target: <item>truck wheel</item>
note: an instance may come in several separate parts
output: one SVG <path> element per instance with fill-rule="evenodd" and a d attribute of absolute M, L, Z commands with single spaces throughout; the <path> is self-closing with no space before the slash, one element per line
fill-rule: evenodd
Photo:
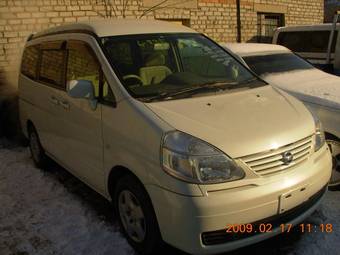
<path fill-rule="evenodd" d="M 114 206 L 116 214 L 118 217 L 120 226 L 123 233 L 132 247 L 140 254 L 155 254 L 160 248 L 162 244 L 162 241 L 155 213 L 151 201 L 142 184 L 130 175 L 128 175 L 123 177 L 119 180 L 114 193 Z"/>
<path fill-rule="evenodd" d="M 333 161 L 333 165 L 332 176 L 330 181 L 329 186 L 331 189 L 336 189 L 340 188 L 340 141 L 338 141 L 334 139 L 330 139 L 326 141 L 330 149 L 332 156 Z"/>
<path fill-rule="evenodd" d="M 36 130 L 33 126 L 30 126 L 28 129 L 29 142 L 29 146 L 33 161 L 37 167 L 42 169 L 46 167 L 47 165 L 47 158 L 45 154 L 45 152 L 40 142 L 40 140 L 38 134 Z"/>

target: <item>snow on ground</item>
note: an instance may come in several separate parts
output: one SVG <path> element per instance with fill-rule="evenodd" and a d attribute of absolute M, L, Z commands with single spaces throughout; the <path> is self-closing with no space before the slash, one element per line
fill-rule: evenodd
<path fill-rule="evenodd" d="M 0 139 L 0 255 L 48 255 L 52 254 L 73 255 L 102 255 L 107 254 L 122 255 L 135 254 L 120 233 L 108 202 L 96 193 L 91 190 L 56 164 L 52 164 L 47 171 L 41 171 L 33 166 L 28 149 Z M 333 233 L 294 233 L 278 236 L 267 241 L 230 253 L 235 255 L 246 254 L 306 254 L 310 255 L 323 254 L 340 254 L 340 192 L 329 192 L 320 209 L 309 218 L 307 222 L 315 224 L 324 223 L 332 223 L 334 228 Z M 168 247 L 163 254 L 182 254 L 178 250 Z"/>
<path fill-rule="evenodd" d="M 114 222 L 109 219 L 105 221 L 105 213 L 96 212 L 87 201 L 88 195 L 95 199 L 101 198 L 96 196 L 83 187 L 85 194 L 77 194 L 78 187 L 81 183 L 76 182 L 69 176 L 64 177 L 53 171 L 44 172 L 34 167 L 28 149 L 21 147 L 17 147 L 9 149 L 0 148 L 0 254 L 37 254 L 41 255 L 58 254 L 135 254 L 119 232 Z M 66 178 L 72 180 L 68 184 Z M 60 181 L 66 182 L 64 186 Z M 102 199 L 103 204 L 107 202 Z"/>

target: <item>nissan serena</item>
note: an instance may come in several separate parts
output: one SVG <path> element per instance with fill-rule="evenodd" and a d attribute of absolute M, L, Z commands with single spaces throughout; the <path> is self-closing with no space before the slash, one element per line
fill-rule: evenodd
<path fill-rule="evenodd" d="M 286 93 L 267 84 L 248 69 L 236 58 L 206 36 L 186 27 L 164 22 L 140 20 L 105 20 L 59 26 L 30 36 L 24 50 L 19 81 L 21 125 L 29 141 L 33 160 L 37 166 L 44 168 L 48 157 L 53 159 L 95 190 L 113 202 L 116 216 L 128 241 L 138 252 L 149 254 L 159 249 L 163 241 L 188 253 L 205 254 L 225 252 L 266 239 L 284 231 L 286 224 L 298 225 L 316 209 L 325 193 L 331 175 L 332 163 L 320 121 L 308 111 L 302 103 Z M 229 228 L 236 225 L 251 227 L 250 231 L 242 232 Z"/>

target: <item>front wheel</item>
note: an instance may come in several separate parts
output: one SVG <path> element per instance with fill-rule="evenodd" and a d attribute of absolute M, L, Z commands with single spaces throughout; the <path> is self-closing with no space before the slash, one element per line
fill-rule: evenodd
<path fill-rule="evenodd" d="M 332 155 L 333 163 L 333 167 L 331 179 L 329 185 L 329 187 L 333 188 L 336 187 L 340 187 L 340 142 L 334 139 L 326 140 Z"/>
<path fill-rule="evenodd" d="M 114 197 L 114 204 L 116 215 L 118 216 L 121 229 L 130 244 L 135 250 L 141 254 L 154 254 L 159 250 L 162 244 L 162 241 L 155 213 L 149 197 L 144 188 L 133 176 L 128 175 L 121 178 L 116 187 Z"/>
<path fill-rule="evenodd" d="M 38 134 L 36 130 L 33 126 L 30 126 L 28 129 L 29 142 L 29 146 L 33 160 L 35 164 L 37 167 L 42 169 L 46 167 L 47 163 L 47 158 L 45 154 L 45 152 L 40 142 L 40 140 Z"/>

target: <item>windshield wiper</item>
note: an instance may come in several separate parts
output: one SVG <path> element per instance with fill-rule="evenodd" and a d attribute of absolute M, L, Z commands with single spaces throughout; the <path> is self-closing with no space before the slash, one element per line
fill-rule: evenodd
<path fill-rule="evenodd" d="M 189 93 L 190 94 L 194 94 L 198 92 L 213 90 L 218 90 L 216 91 L 229 89 L 238 84 L 234 82 L 233 83 L 221 82 L 212 82 L 210 83 L 206 83 L 202 85 L 198 85 L 187 88 L 180 90 L 173 91 L 160 93 L 161 94 L 151 97 L 147 98 L 146 101 L 149 102 L 158 99 L 170 99 L 177 96 Z"/>
<path fill-rule="evenodd" d="M 248 84 L 256 81 L 262 81 L 260 80 L 256 77 L 252 77 L 254 78 L 251 78 L 240 83 L 240 85 Z"/>

